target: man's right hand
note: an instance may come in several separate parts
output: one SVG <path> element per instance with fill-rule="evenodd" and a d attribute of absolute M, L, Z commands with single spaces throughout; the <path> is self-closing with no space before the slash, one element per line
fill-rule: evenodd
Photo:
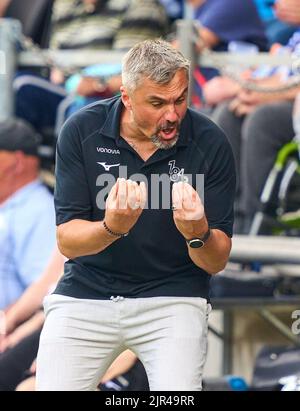
<path fill-rule="evenodd" d="M 135 224 L 142 213 L 147 201 L 147 190 L 144 182 L 138 183 L 131 180 L 126 180 L 123 178 L 119 178 L 111 190 L 106 201 L 105 223 L 110 230 L 114 232 L 123 234 L 129 232 Z"/>
<path fill-rule="evenodd" d="M 101 252 L 119 238 L 109 233 L 108 229 L 114 233 L 123 234 L 128 233 L 135 224 L 140 216 L 146 204 L 147 195 L 147 191 L 145 183 L 138 184 L 132 181 L 123 179 L 118 179 L 117 183 L 113 186 L 106 201 L 106 208 L 104 220 L 107 227 L 106 229 L 103 222 L 95 221 L 89 221 L 81 219 L 74 219 L 58 226 L 57 231 L 58 244 L 60 252 L 69 259 L 74 259 L 78 257 L 97 254 Z"/>

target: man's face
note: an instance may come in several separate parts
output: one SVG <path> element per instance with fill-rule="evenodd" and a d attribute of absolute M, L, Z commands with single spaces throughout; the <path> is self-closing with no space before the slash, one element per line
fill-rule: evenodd
<path fill-rule="evenodd" d="M 3 181 L 8 181 L 14 175 L 14 171 L 16 167 L 16 154 L 17 153 L 3 150 L 0 150 L 0 184 L 2 185 Z M 0 187 L 1 190 L 1 186 Z"/>
<path fill-rule="evenodd" d="M 17 160 L 16 153 L 8 151 L 0 150 L 0 203 L 6 199 L 12 192 L 12 188 L 17 180 Z"/>
<path fill-rule="evenodd" d="M 179 70 L 171 81 L 167 84 L 163 85 L 155 83 L 148 79 L 143 80 L 142 84 L 129 95 L 123 89 L 122 94 L 123 98 L 127 99 L 131 109 L 131 114 L 134 125 L 140 133 L 149 138 L 158 148 L 165 149 L 173 147 L 176 143 L 179 137 L 180 124 L 184 117 L 187 109 L 188 79 L 185 70 Z"/>

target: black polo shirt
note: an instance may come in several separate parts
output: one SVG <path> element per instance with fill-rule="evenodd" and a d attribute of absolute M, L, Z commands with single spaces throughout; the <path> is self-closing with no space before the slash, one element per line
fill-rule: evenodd
<path fill-rule="evenodd" d="M 93 104 L 81 110 L 69 119 L 64 126 L 59 137 L 57 147 L 55 201 L 57 221 L 57 226 L 76 218 L 91 221 L 102 221 L 104 214 L 102 198 L 108 185 L 105 181 L 123 176 L 126 168 L 128 178 L 138 173 L 148 180 L 148 195 L 151 199 L 151 181 L 153 175 L 168 175 L 172 181 L 191 174 L 190 184 L 196 185 L 196 175 L 204 174 L 204 208 L 210 227 L 224 231 L 228 236 L 232 236 L 233 212 L 233 203 L 235 191 L 235 175 L 234 162 L 230 146 L 224 134 L 211 120 L 189 108 L 181 126 L 179 141 L 173 148 L 166 150 L 159 149 L 145 162 L 120 135 L 120 116 L 123 105 L 118 97 Z M 97 299 L 108 299 L 112 296 L 137 297 L 168 296 L 200 296 L 208 299 L 210 275 L 193 263 L 189 256 L 185 240 L 175 226 L 171 209 L 157 203 L 153 208 L 149 203 L 127 237 L 117 240 L 103 251 L 94 255 L 80 257 L 65 262 L 65 272 L 54 293 L 80 298 Z"/>

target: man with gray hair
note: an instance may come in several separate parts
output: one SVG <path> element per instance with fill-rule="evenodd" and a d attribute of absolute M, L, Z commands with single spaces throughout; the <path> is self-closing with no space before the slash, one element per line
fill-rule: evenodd
<path fill-rule="evenodd" d="M 202 373 L 206 355 L 207 325 L 209 310 L 209 282 L 211 275 L 223 269 L 227 261 L 231 246 L 235 176 L 234 163 L 230 147 L 222 131 L 206 117 L 187 108 L 189 62 L 167 42 L 160 40 L 148 40 L 134 46 L 126 55 L 123 62 L 121 96 L 95 103 L 78 112 L 66 122 L 59 137 L 57 151 L 55 203 L 56 207 L 58 244 L 62 253 L 69 258 L 65 265 L 65 272 L 54 293 L 45 299 L 46 320 L 41 339 L 37 365 L 37 389 L 42 390 L 93 390 L 112 361 L 128 347 L 136 354 L 145 366 L 151 390 L 201 390 Z M 164 186 L 159 195 L 159 207 L 152 206 L 154 182 L 156 176 L 168 176 L 169 190 Z M 195 189 L 197 178 L 204 174 L 205 204 Z M 164 206 L 167 198 L 171 200 L 168 207 Z"/>

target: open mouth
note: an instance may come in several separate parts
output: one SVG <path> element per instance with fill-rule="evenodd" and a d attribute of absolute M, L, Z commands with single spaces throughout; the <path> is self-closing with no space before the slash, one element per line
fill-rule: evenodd
<path fill-rule="evenodd" d="M 159 134 L 163 140 L 171 140 L 177 136 L 178 131 L 176 127 L 168 127 L 160 130 Z"/>

